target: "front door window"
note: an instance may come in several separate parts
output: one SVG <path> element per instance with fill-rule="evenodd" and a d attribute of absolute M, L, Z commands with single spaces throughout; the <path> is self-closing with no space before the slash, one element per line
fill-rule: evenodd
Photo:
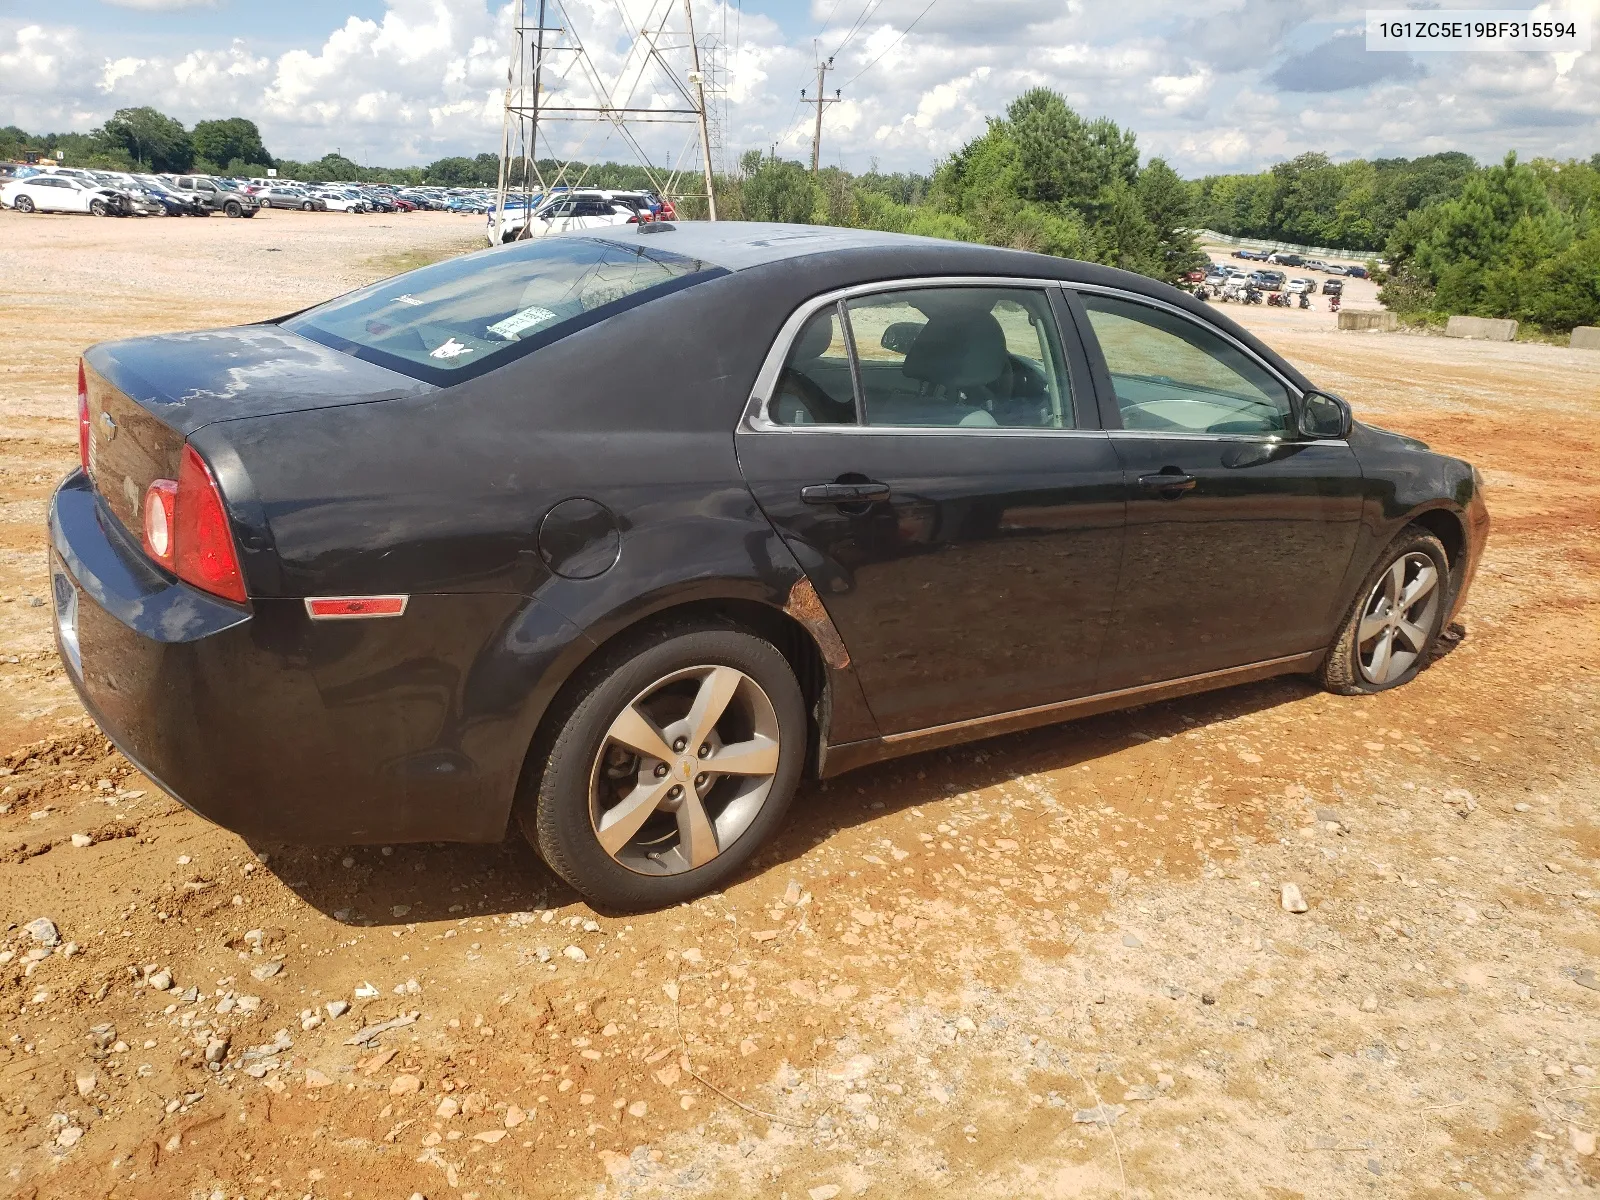
<path fill-rule="evenodd" d="M 1285 433 L 1293 427 L 1287 389 L 1268 371 L 1223 338 L 1188 319 L 1159 308 L 1087 292 L 1081 298 L 1109 371 L 1124 429 L 1168 433 L 1240 435 Z"/>

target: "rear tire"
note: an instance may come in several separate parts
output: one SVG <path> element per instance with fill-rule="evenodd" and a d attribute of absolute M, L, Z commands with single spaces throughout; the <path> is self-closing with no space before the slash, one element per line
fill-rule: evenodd
<path fill-rule="evenodd" d="M 1448 560 L 1440 540 L 1419 525 L 1408 525 L 1379 559 L 1358 590 L 1318 676 L 1329 691 L 1346 695 L 1374 694 L 1409 683 L 1426 664 L 1442 627 L 1450 580 Z"/>
<path fill-rule="evenodd" d="M 718 887 L 741 869 L 781 821 L 802 776 L 808 731 L 802 692 L 785 657 L 772 644 L 731 625 L 708 620 L 660 626 L 623 641 L 575 679 L 536 742 L 517 814 L 523 832 L 549 866 L 593 904 L 620 911 L 642 911 L 676 904 Z"/>

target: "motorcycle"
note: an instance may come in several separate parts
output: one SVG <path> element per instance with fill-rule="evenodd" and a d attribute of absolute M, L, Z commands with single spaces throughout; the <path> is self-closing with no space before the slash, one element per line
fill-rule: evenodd
<path fill-rule="evenodd" d="M 1339 313 L 1341 298 L 1337 293 L 1329 297 L 1329 309 L 1330 313 Z"/>
<path fill-rule="evenodd" d="M 1301 292 L 1298 298 L 1298 307 L 1303 310 L 1309 310 L 1311 306 L 1309 301 L 1309 297 L 1307 293 Z"/>
<path fill-rule="evenodd" d="M 1204 284 L 1199 284 L 1195 289 L 1193 295 L 1198 300 L 1204 302 L 1210 298 L 1210 294 Z"/>
<path fill-rule="evenodd" d="M 1253 304 L 1262 304 L 1260 292 L 1252 287 L 1244 289 L 1241 299 L 1241 302 L 1248 305 Z"/>
<path fill-rule="evenodd" d="M 1291 302 L 1288 296 L 1282 293 L 1269 293 L 1267 297 L 1267 304 L 1271 307 L 1289 307 Z"/>

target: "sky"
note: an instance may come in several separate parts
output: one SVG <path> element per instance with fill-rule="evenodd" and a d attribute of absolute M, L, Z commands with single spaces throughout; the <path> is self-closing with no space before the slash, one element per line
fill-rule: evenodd
<path fill-rule="evenodd" d="M 722 158 L 730 163 L 751 148 L 809 160 L 814 113 L 799 97 L 815 94 L 817 61 L 832 57 L 825 90 L 840 96 L 824 113 L 822 161 L 847 168 L 925 171 L 973 137 L 1020 92 L 1039 84 L 1057 89 L 1086 117 L 1107 116 L 1137 133 L 1142 155 L 1164 157 L 1185 176 L 1256 169 L 1311 149 L 1342 159 L 1464 150 L 1487 162 L 1514 148 L 1523 156 L 1587 157 L 1600 150 L 1600 44 L 1590 53 L 1368 53 L 1362 35 L 1365 8 L 1330 0 L 831 0 L 693 0 L 698 34 L 707 47 Z M 243 115 L 256 121 L 272 154 L 308 160 L 334 149 L 370 165 L 406 165 L 499 149 L 513 6 L 498 0 L 53 0 L 0 0 L 0 122 L 36 132 L 88 131 L 119 108 L 148 104 L 184 121 Z M 683 0 L 565 0 L 564 15 L 547 18 L 580 36 L 600 86 L 643 107 L 670 107 L 670 83 L 660 70 L 629 71 L 630 32 L 669 16 L 668 32 L 683 29 Z M 564 156 L 629 161 L 631 148 L 608 124 L 548 126 L 551 148 Z M 656 164 L 692 158 L 691 127 L 656 123 L 639 127 L 641 142 Z M 596 91 L 570 54 L 544 101 L 582 104 Z M 1600 42 L 1600 0 L 1565 0 L 1563 10 L 1587 12 Z"/>

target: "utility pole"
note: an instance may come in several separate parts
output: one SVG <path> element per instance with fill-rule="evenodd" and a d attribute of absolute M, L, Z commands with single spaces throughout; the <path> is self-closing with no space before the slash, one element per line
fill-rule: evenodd
<path fill-rule="evenodd" d="M 825 106 L 841 101 L 840 89 L 836 89 L 835 96 L 830 98 L 825 96 L 825 73 L 833 68 L 833 60 L 830 56 L 825 62 L 819 61 L 817 68 L 817 85 L 816 96 L 814 101 L 807 97 L 805 89 L 801 90 L 801 100 L 815 104 L 816 111 L 811 160 L 811 171 L 814 176 L 819 170 L 823 110 Z"/>

